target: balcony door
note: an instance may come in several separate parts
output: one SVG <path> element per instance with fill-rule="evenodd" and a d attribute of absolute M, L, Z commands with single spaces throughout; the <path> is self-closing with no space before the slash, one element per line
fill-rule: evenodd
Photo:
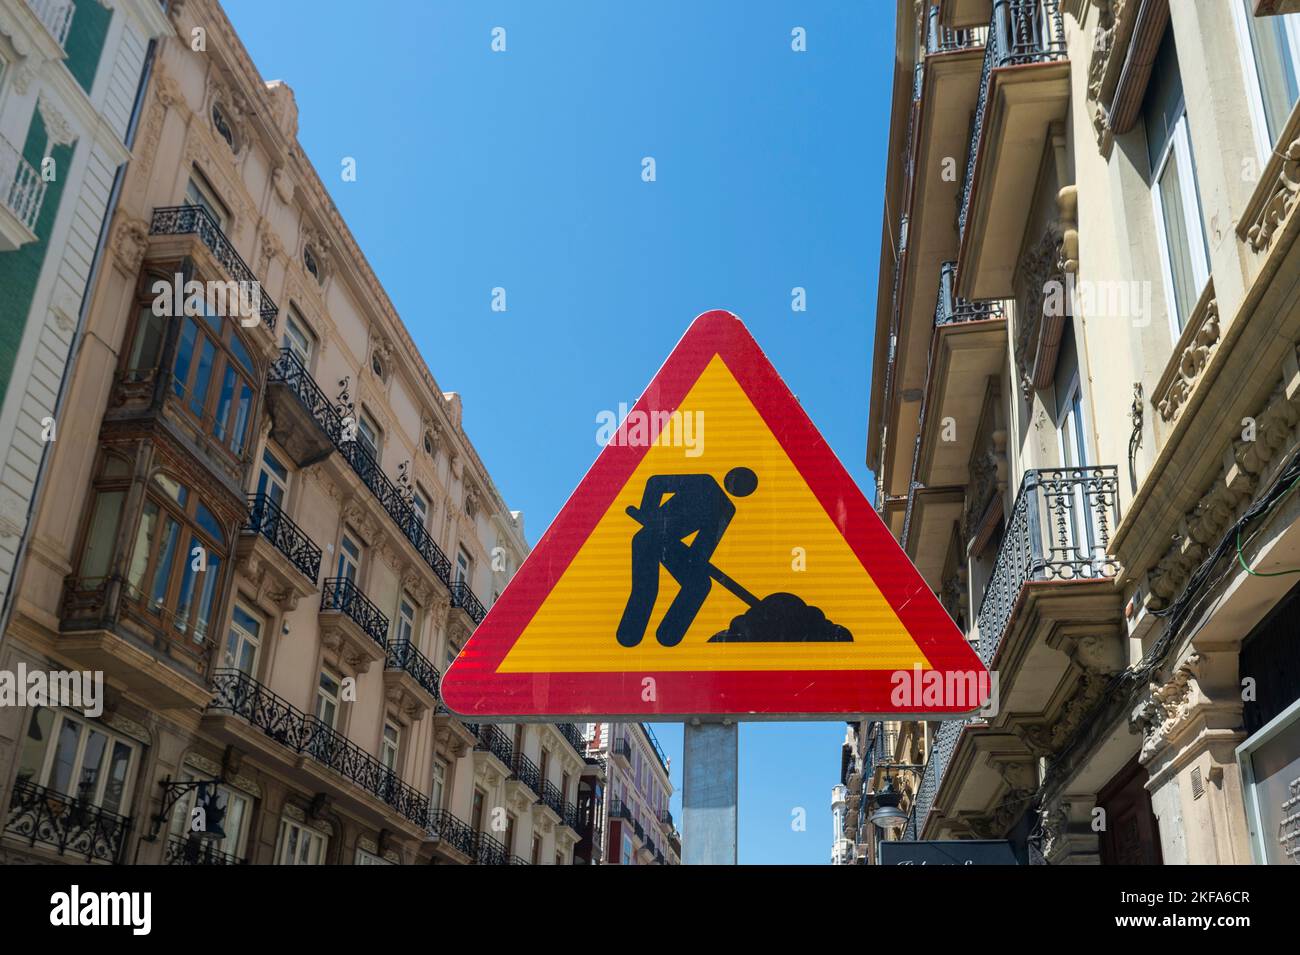
<path fill-rule="evenodd" d="M 260 648 L 260 621 L 239 606 L 234 608 L 220 667 L 227 669 L 236 669 L 249 678 L 255 678 L 257 661 Z"/>
<path fill-rule="evenodd" d="M 289 479 L 288 468 L 280 462 L 268 447 L 263 453 L 257 487 L 257 495 L 268 499 L 280 509 L 284 509 Z"/>
<path fill-rule="evenodd" d="M 360 546 L 349 534 L 345 533 L 341 536 L 337 567 L 336 577 L 344 578 L 355 584 L 359 574 L 362 550 Z"/>
<path fill-rule="evenodd" d="M 1090 565 L 1094 556 L 1099 554 L 1101 537 L 1088 489 L 1089 480 L 1084 469 L 1090 465 L 1080 381 L 1077 370 L 1073 369 L 1063 390 L 1058 390 L 1056 424 L 1060 457 L 1064 471 L 1056 485 L 1045 481 L 1042 491 L 1047 509 L 1046 524 L 1043 529 L 1051 551 L 1050 560 L 1077 562 L 1081 565 Z"/>

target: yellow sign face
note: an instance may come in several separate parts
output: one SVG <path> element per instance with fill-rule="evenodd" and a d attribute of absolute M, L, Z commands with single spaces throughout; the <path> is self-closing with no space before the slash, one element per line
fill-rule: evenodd
<path fill-rule="evenodd" d="M 567 568 L 562 573 L 497 669 L 502 673 L 598 672 L 904 670 L 931 665 L 721 357 L 714 355 Z M 616 639 L 633 585 L 633 537 L 643 526 L 628 510 L 644 512 L 670 500 L 672 492 L 646 497 L 652 476 L 707 475 L 721 488 L 737 466 L 751 470 L 757 481 L 751 492 L 733 498 L 734 512 L 707 561 L 753 595 L 793 594 L 852 635 L 848 640 L 775 642 L 714 640 L 751 607 L 716 578 L 679 642 L 665 646 L 655 635 L 681 588 L 667 566 L 658 566 L 658 588 L 642 639 L 630 646 Z M 683 546 L 693 544 L 697 531 L 681 538 Z"/>

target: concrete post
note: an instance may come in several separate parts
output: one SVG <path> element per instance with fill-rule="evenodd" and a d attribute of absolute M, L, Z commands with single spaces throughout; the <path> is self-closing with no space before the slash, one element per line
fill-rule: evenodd
<path fill-rule="evenodd" d="M 689 723 L 684 726 L 683 853 L 683 863 L 691 865 L 734 865 L 737 861 L 738 729 L 736 722 L 727 721 L 722 723 Z"/>

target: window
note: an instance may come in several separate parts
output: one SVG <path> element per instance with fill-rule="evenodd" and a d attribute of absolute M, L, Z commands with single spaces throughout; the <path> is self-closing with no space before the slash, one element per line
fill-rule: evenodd
<path fill-rule="evenodd" d="M 397 773 L 400 737 L 400 727 L 391 721 L 385 721 L 381 743 L 381 761 L 387 770 L 395 774 Z"/>
<path fill-rule="evenodd" d="M 555 865 L 560 866 L 564 865 L 563 856 L 561 853 L 557 852 L 555 855 Z"/>
<path fill-rule="evenodd" d="M 283 508 L 288 486 L 289 474 L 287 467 L 280 462 L 268 447 L 264 449 L 257 487 L 257 495 L 260 497 L 264 495 L 272 501 L 277 507 Z"/>
<path fill-rule="evenodd" d="M 151 623 L 163 628 L 169 622 L 173 635 L 191 635 L 195 644 L 201 644 L 207 636 L 213 610 L 218 604 L 217 595 L 226 548 L 225 534 L 219 520 L 188 487 L 161 473 L 150 482 L 130 557 L 127 579 L 128 595 L 143 611 Z"/>
<path fill-rule="evenodd" d="M 18 782 L 36 785 L 117 814 L 129 814 L 133 768 L 138 747 L 136 743 L 108 730 L 97 723 L 67 712 L 46 707 L 36 707 L 32 711 L 19 756 Z"/>
<path fill-rule="evenodd" d="M 380 462 L 381 432 L 363 412 L 359 417 L 357 424 L 357 439 L 365 450 L 376 463 Z"/>
<path fill-rule="evenodd" d="M 1167 29 L 1156 57 L 1143 108 L 1151 175 L 1150 181 L 1165 279 L 1166 296 L 1170 304 L 1174 339 L 1178 337 L 1208 279 L 1208 250 L 1203 224 L 1182 85 L 1172 31 Z"/>
<path fill-rule="evenodd" d="M 214 103 L 212 109 L 212 121 L 215 129 L 233 151 L 237 151 L 234 132 L 231 128 L 223 110 L 219 104 Z"/>
<path fill-rule="evenodd" d="M 375 854 L 362 849 L 358 848 L 356 852 L 355 865 L 393 865 L 396 864 Z"/>
<path fill-rule="evenodd" d="M 213 786 L 196 787 L 189 790 L 174 806 L 169 830 L 172 835 L 187 837 L 194 831 L 221 831 L 225 834 L 214 842 L 214 846 L 218 851 L 242 859 L 252 811 L 253 798 L 237 790 L 221 784 Z M 207 829 L 194 830 L 194 809 L 200 805 L 200 795 Z M 192 782 L 197 778 L 193 772 L 184 769 L 178 776 L 179 782 Z"/>
<path fill-rule="evenodd" d="M 449 668 L 459 654 L 461 647 L 454 641 L 448 639 L 445 661 L 445 667 Z"/>
<path fill-rule="evenodd" d="M 327 671 L 320 671 L 316 699 L 315 715 L 319 721 L 332 729 L 337 729 L 337 725 L 340 697 L 340 681 Z"/>
<path fill-rule="evenodd" d="M 250 677 L 255 677 L 257 659 L 260 648 L 260 621 L 237 604 L 232 613 L 232 618 L 221 660 L 220 667 L 227 669 L 236 669 Z"/>
<path fill-rule="evenodd" d="M 540 836 L 535 834 L 532 841 L 532 847 L 530 860 L 533 865 L 540 865 L 542 847 L 542 840 Z"/>
<path fill-rule="evenodd" d="M 568 800 L 569 796 L 570 778 L 571 780 L 570 774 L 567 772 L 562 773 L 561 786 L 561 794 L 563 799 Z"/>
<path fill-rule="evenodd" d="M 456 581 L 468 584 L 472 578 L 472 560 L 468 555 L 463 548 L 458 548 L 457 555 L 457 560 Z"/>
<path fill-rule="evenodd" d="M 98 581 L 108 577 L 116 547 L 116 542 L 121 512 L 124 505 L 131 475 L 131 467 L 125 459 L 105 453 L 101 458 L 90 522 L 83 547 L 80 576 L 85 581 Z"/>
<path fill-rule="evenodd" d="M 483 831 L 485 809 L 486 795 L 481 788 L 475 787 L 473 795 L 471 811 L 470 825 L 474 832 L 478 833 Z"/>
<path fill-rule="evenodd" d="M 1242 58 L 1260 161 L 1266 160 L 1278 140 L 1295 104 L 1300 97 L 1300 81 L 1297 76 L 1297 66 L 1300 62 L 1300 14 L 1254 16 L 1254 0 L 1234 0 L 1234 15 L 1243 51 Z"/>
<path fill-rule="evenodd" d="M 316 279 L 318 283 L 323 281 L 319 265 L 314 252 L 310 246 L 304 246 L 303 255 L 303 263 L 306 270 Z"/>
<path fill-rule="evenodd" d="M 284 345 L 294 354 L 305 369 L 310 369 L 310 362 L 314 349 L 314 340 L 304 319 L 294 306 L 290 305 L 285 328 Z"/>
<path fill-rule="evenodd" d="M 416 631 L 416 613 L 415 604 L 407 594 L 403 593 L 399 601 L 398 613 L 395 622 L 395 639 L 398 644 L 414 642 Z"/>
<path fill-rule="evenodd" d="M 184 410 L 208 433 L 237 457 L 242 457 L 247 442 L 254 394 L 254 366 L 250 353 L 237 332 L 240 323 L 221 317 L 205 305 L 202 319 L 189 316 L 183 318 L 172 376 L 172 390 Z"/>
<path fill-rule="evenodd" d="M 428 530 L 429 526 L 429 495 L 418 483 L 415 487 L 412 498 L 412 506 L 417 518 L 420 527 Z"/>
<path fill-rule="evenodd" d="M 336 577 L 345 578 L 355 583 L 360 569 L 362 548 L 346 531 L 341 537 L 339 550 Z"/>
<path fill-rule="evenodd" d="M 215 192 L 205 178 L 196 169 L 187 184 L 185 196 L 185 204 L 203 207 L 214 221 L 218 227 L 224 229 L 229 218 L 229 214 L 225 207 L 216 196 Z"/>
<path fill-rule="evenodd" d="M 507 812 L 507 818 L 506 827 L 504 835 L 504 842 L 507 852 L 514 853 L 514 840 L 516 828 L 516 816 L 512 813 Z"/>
<path fill-rule="evenodd" d="M 624 834 L 623 838 L 622 855 L 622 865 L 630 865 L 634 864 L 633 847 L 632 839 L 630 835 Z"/>
<path fill-rule="evenodd" d="M 539 768 L 539 777 L 543 785 L 546 783 L 549 766 L 550 752 L 546 747 L 542 747 L 540 751 Z"/>
<path fill-rule="evenodd" d="M 279 832 L 277 855 L 277 865 L 324 865 L 325 854 L 328 843 L 328 836 L 291 819 L 282 819 Z"/>
<path fill-rule="evenodd" d="M 434 810 L 443 809 L 448 766 L 446 761 L 440 757 L 435 757 L 433 766 L 430 796 L 430 807 Z"/>

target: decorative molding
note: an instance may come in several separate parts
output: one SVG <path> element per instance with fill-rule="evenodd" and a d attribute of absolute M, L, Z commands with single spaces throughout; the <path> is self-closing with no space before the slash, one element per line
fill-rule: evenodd
<path fill-rule="evenodd" d="M 1139 756 L 1139 763 L 1147 764 L 1177 730 L 1187 722 L 1194 707 L 1205 699 L 1195 681 L 1205 657 L 1194 649 L 1175 669 L 1164 683 L 1150 681 L 1145 696 L 1131 712 L 1129 723 L 1133 731 L 1142 733 L 1143 740 Z"/>
<path fill-rule="evenodd" d="M 149 237 L 149 224 L 143 220 L 130 217 L 124 211 L 114 226 L 111 237 L 110 246 L 116 264 L 129 276 L 133 276 L 139 271 L 148 247 Z"/>
<path fill-rule="evenodd" d="M 51 142 L 59 145 L 70 146 L 77 140 L 77 135 L 61 112 L 43 96 L 38 96 L 37 108 L 42 118 L 48 136 Z"/>
<path fill-rule="evenodd" d="M 1217 348 L 1221 335 L 1219 311 L 1212 281 L 1207 286 L 1174 350 L 1173 357 L 1151 399 L 1164 422 L 1171 423 L 1177 419 Z"/>
<path fill-rule="evenodd" d="M 1293 110 L 1279 141 L 1289 143 L 1286 147 L 1274 151 L 1261 174 L 1261 180 L 1245 209 L 1238 225 L 1238 234 L 1255 253 L 1262 254 L 1270 250 L 1280 230 L 1289 220 L 1295 205 L 1296 194 L 1300 187 L 1300 102 Z"/>

